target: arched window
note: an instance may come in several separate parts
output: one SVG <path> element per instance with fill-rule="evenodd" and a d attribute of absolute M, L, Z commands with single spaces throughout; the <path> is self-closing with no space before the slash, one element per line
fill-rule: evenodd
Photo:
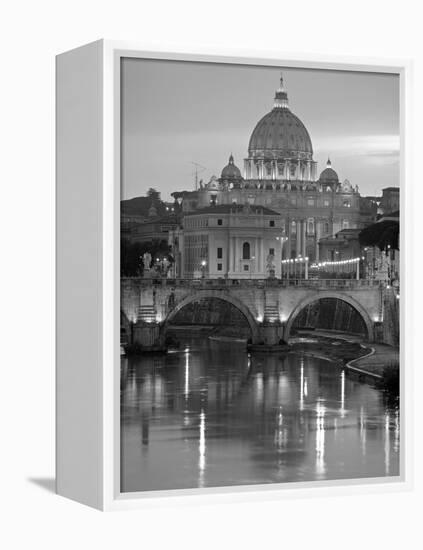
<path fill-rule="evenodd" d="M 250 258 L 250 245 L 248 242 L 245 242 L 243 243 L 242 256 L 244 260 L 249 260 Z"/>
<path fill-rule="evenodd" d="M 291 233 L 294 234 L 296 233 L 297 225 L 296 226 L 296 221 L 292 221 L 291 226 Z"/>
<path fill-rule="evenodd" d="M 314 219 L 313 218 L 309 218 L 307 222 L 307 232 L 309 235 L 313 235 L 315 231 Z"/>

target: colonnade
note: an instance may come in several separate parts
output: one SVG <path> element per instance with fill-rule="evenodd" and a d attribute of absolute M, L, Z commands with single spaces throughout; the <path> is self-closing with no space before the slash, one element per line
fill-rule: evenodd
<path fill-rule="evenodd" d="M 244 160 L 244 180 L 254 179 L 265 180 L 307 181 L 312 182 L 316 181 L 317 167 L 317 162 L 311 160 L 297 161 L 284 160 L 282 162 L 275 159 L 255 159 L 249 158 Z"/>
<path fill-rule="evenodd" d="M 282 255 L 283 259 L 290 259 L 293 251 L 296 257 L 300 256 L 304 257 L 308 256 L 307 249 L 307 240 L 311 237 L 313 241 L 314 254 L 312 254 L 314 261 L 319 261 L 319 240 L 322 235 L 322 221 L 313 218 L 313 233 L 308 233 L 307 229 L 308 218 L 288 218 L 286 224 L 286 231 L 285 244 Z"/>

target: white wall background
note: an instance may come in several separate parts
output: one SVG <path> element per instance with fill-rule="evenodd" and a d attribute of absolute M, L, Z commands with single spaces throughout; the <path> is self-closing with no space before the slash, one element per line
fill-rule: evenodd
<path fill-rule="evenodd" d="M 416 457 L 415 490 L 409 493 L 286 500 L 278 502 L 246 503 L 106 514 L 102 514 L 58 497 L 42 488 L 54 474 L 54 54 L 102 37 L 137 41 L 152 45 L 165 43 L 180 46 L 238 47 L 253 50 L 412 58 L 415 62 L 414 108 L 415 112 L 414 147 L 416 168 L 420 158 L 423 91 L 422 19 L 417 1 L 322 0 L 203 1 L 58 0 L 18 1 L 3 3 L 0 14 L 1 64 L 0 140 L 1 230 L 1 276 L 2 344 L 0 408 L 3 474 L 1 485 L 0 545 L 4 548 L 146 548 L 271 548 L 280 547 L 336 549 L 419 547 L 421 543 L 422 493 L 422 429 L 416 430 L 415 443 Z M 417 221 L 422 197 L 419 189 L 423 184 L 416 169 L 414 201 Z M 423 387 L 420 360 L 416 353 L 415 388 Z M 423 418 L 416 398 L 416 423 Z"/>

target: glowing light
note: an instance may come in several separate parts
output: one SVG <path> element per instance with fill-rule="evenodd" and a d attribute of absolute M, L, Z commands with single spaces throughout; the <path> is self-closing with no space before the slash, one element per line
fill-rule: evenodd
<path fill-rule="evenodd" d="M 185 386 L 184 393 L 186 401 L 188 399 L 189 391 L 189 367 L 190 369 L 189 362 L 189 350 L 187 347 L 185 350 Z"/>
<path fill-rule="evenodd" d="M 263 321 L 263 317 L 262 315 L 258 315 L 256 319 L 259 323 L 262 323 Z"/>
<path fill-rule="evenodd" d="M 318 269 L 322 267 L 328 267 L 346 265 L 351 264 L 355 264 L 366 258 L 363 257 L 355 257 L 357 258 L 352 258 L 344 260 L 330 261 L 321 262 L 317 264 L 316 263 L 312 265 L 313 268 L 317 268 Z"/>
<path fill-rule="evenodd" d="M 340 407 L 341 418 L 344 418 L 346 413 L 345 408 L 345 370 L 342 370 L 341 375 L 341 409 Z"/>
<path fill-rule="evenodd" d="M 385 414 L 385 445 L 384 449 L 385 453 L 385 474 L 387 475 L 389 474 L 390 464 L 390 435 L 389 430 L 390 418 L 389 414 Z"/>
<path fill-rule="evenodd" d="M 317 408 L 316 411 L 317 415 L 316 422 L 316 473 L 320 475 L 325 474 L 325 463 L 324 459 L 325 449 L 325 423 L 324 419 L 325 413 L 325 408 L 319 400 L 317 404 Z"/>
<path fill-rule="evenodd" d="M 364 413 L 364 409 L 365 408 L 361 407 L 360 412 L 360 437 L 362 454 L 365 455 L 366 451 L 366 429 Z"/>
<path fill-rule="evenodd" d="M 204 486 L 204 474 L 206 463 L 206 439 L 205 434 L 206 430 L 205 415 L 203 410 L 201 410 L 200 417 L 200 425 L 199 432 L 200 430 L 199 445 L 199 460 L 198 464 L 199 468 L 199 485 L 200 487 Z"/>
<path fill-rule="evenodd" d="M 300 380 L 300 411 L 303 411 L 304 407 L 304 358 L 301 358 Z"/>
<path fill-rule="evenodd" d="M 399 415 L 399 411 L 397 410 L 395 414 L 395 422 L 394 441 L 394 451 L 397 452 L 399 451 L 400 435 Z"/>

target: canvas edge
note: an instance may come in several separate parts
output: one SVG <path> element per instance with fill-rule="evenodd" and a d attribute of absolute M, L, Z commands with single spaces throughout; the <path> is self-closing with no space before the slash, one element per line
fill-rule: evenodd
<path fill-rule="evenodd" d="M 297 497 L 303 498 L 375 493 L 410 490 L 413 486 L 413 390 L 412 321 L 411 292 L 413 285 L 411 256 L 409 251 L 412 247 L 412 150 L 410 145 L 412 133 L 412 62 L 408 59 L 390 59 L 337 56 L 322 54 L 301 54 L 259 51 L 219 50 L 215 48 L 185 48 L 103 40 L 103 184 L 103 419 L 102 437 L 103 445 L 102 467 L 103 477 L 103 510 L 112 510 L 169 505 L 234 502 L 249 500 L 264 500 Z M 119 436 L 120 417 L 119 402 L 119 372 L 120 356 L 117 344 L 119 336 L 119 263 L 120 137 L 120 83 L 118 66 L 121 57 L 133 57 L 268 66 L 288 66 L 306 68 L 393 73 L 400 76 L 401 207 L 401 274 L 403 282 L 401 316 L 401 392 L 407 397 L 401 401 L 401 472 L 399 477 L 298 483 L 281 485 L 236 486 L 220 488 L 120 493 Z"/>

